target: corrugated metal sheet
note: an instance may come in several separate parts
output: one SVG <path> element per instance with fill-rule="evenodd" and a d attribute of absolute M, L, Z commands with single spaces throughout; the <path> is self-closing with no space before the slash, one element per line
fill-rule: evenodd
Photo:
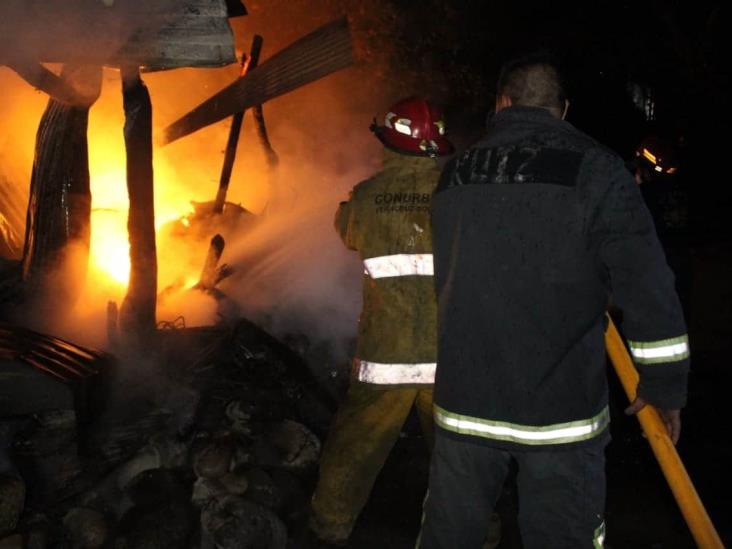
<path fill-rule="evenodd" d="M 0 234 L 0 257 L 8 258 L 19 258 L 22 252 L 23 238 L 25 227 L 25 210 L 28 196 L 27 177 L 15 171 L 9 174 L 8 169 L 15 165 L 0 151 Z"/>
<path fill-rule="evenodd" d="M 0 418 L 26 415 L 45 410 L 74 410 L 80 419 L 88 419 L 92 400 L 104 398 L 104 393 L 98 393 L 103 385 L 102 381 L 113 367 L 114 361 L 110 355 L 82 347 L 66 341 L 17 326 L 0 323 Z"/>
<path fill-rule="evenodd" d="M 351 65 L 355 61 L 351 35 L 346 18 L 342 18 L 324 26 L 305 36 L 270 58 L 254 70 L 222 90 L 166 128 L 161 140 L 163 144 L 169 143 L 243 110 L 263 103 Z"/>
<path fill-rule="evenodd" d="M 180 67 L 214 67 L 236 62 L 233 34 L 228 21 L 231 0 L 152 0 L 138 1 L 106 0 L 1 0 L 0 5 L 0 63 L 10 65 L 25 62 L 46 62 L 83 63 L 117 66 L 124 64 L 142 66 L 149 70 L 169 69 Z"/>
<path fill-rule="evenodd" d="M 110 356 L 98 351 L 88 349 L 55 337 L 46 335 L 17 326 L 5 324 L 0 324 L 0 359 L 20 361 L 62 381 L 71 381 L 86 378 L 99 372 L 101 365 L 111 360 Z"/>

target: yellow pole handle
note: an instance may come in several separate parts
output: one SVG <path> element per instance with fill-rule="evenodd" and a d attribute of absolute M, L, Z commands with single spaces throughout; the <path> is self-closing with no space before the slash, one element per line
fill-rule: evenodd
<path fill-rule="evenodd" d="M 637 415 L 639 421 L 687 524 L 698 547 L 704 549 L 724 549 L 722 542 L 669 436 L 665 425 L 655 408 L 646 405 Z M 635 400 L 639 376 L 622 339 L 613 321 L 608 316 L 609 324 L 605 336 L 605 340 L 607 351 L 627 395 L 631 402 Z"/>

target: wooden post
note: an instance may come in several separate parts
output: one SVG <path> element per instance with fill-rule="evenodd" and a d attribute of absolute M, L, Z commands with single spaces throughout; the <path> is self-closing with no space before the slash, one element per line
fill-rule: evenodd
<path fill-rule="evenodd" d="M 130 249 L 130 273 L 128 289 L 120 310 L 119 321 L 121 334 L 127 343 L 143 345 L 151 340 L 156 326 L 157 263 L 155 238 L 152 139 L 152 108 L 149 93 L 141 79 L 138 67 L 122 67 L 121 72 L 125 116 L 124 135 L 126 150 L 127 183 L 129 199 L 128 230 Z"/>

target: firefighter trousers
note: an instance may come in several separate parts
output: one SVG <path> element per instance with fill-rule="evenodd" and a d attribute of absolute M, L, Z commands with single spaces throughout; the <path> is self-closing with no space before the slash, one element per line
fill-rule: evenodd
<path fill-rule="evenodd" d="M 412 406 L 416 407 L 428 450 L 433 445 L 432 389 L 400 388 L 387 388 L 354 382 L 351 386 L 337 413 L 322 453 L 320 464 L 320 477 L 312 499 L 310 527 L 320 539 L 338 542 L 346 540 L 350 535 L 359 514 L 366 503 L 376 478 L 397 440 Z"/>
<path fill-rule="evenodd" d="M 487 530 L 486 518 L 491 515 L 508 473 L 511 461 L 515 460 L 518 468 L 517 477 L 519 504 L 518 520 L 524 549 L 578 549 L 603 547 L 605 529 L 603 520 L 605 500 L 604 441 L 580 448 L 545 451 L 533 449 L 529 451 L 509 451 L 459 440 L 438 432 L 432 457 L 428 494 L 425 501 L 422 530 L 417 542 L 417 549 L 481 549 Z"/>

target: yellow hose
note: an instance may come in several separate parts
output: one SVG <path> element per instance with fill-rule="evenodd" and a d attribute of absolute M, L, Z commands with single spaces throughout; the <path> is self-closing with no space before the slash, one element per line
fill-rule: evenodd
<path fill-rule="evenodd" d="M 724 549 L 722 542 L 669 436 L 665 425 L 655 408 L 646 405 L 637 415 L 638 419 L 696 543 L 701 549 Z M 607 351 L 628 397 L 631 402 L 635 399 L 639 376 L 622 339 L 610 317 L 605 337 Z"/>

